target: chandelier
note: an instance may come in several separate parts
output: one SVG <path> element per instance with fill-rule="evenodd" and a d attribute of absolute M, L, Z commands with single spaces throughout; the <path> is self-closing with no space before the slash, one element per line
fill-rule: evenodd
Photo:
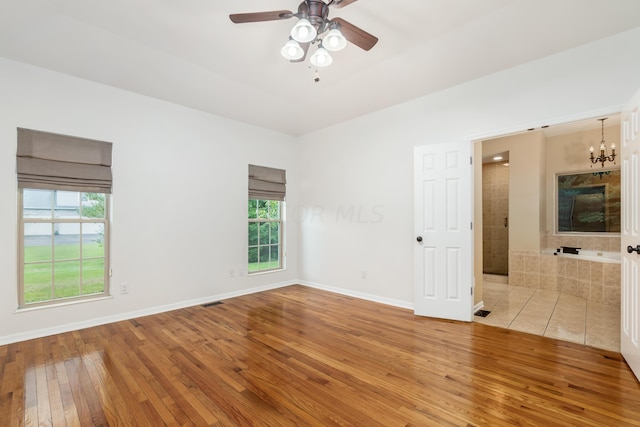
<path fill-rule="evenodd" d="M 608 118 L 597 119 L 601 122 L 601 130 L 602 134 L 600 148 L 600 153 L 598 157 L 594 157 L 594 148 L 592 145 L 590 148 L 590 159 L 592 164 L 591 167 L 593 167 L 593 164 L 600 162 L 602 167 L 604 168 L 605 162 L 609 161 L 615 163 L 616 154 L 615 151 L 615 143 L 611 143 L 611 156 L 607 155 L 607 150 L 605 141 L 604 136 L 604 121 Z"/>
<path fill-rule="evenodd" d="M 321 1 L 310 1 L 308 2 L 303 2 L 299 10 L 300 18 L 292 29 L 288 41 L 281 50 L 282 56 L 288 60 L 295 61 L 302 59 L 305 55 L 309 45 L 309 43 L 318 45 L 317 49 L 310 58 L 310 63 L 317 67 L 325 67 L 332 63 L 332 58 L 329 51 L 335 52 L 344 49 L 347 44 L 347 40 L 340 30 L 340 23 L 327 19 L 328 11 L 328 5 Z M 319 36 L 325 33 L 323 40 Z"/>

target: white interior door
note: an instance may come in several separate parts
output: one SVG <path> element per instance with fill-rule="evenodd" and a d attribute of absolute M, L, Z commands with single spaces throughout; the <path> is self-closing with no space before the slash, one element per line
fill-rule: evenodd
<path fill-rule="evenodd" d="M 456 143 L 438 144 L 416 147 L 414 153 L 414 215 L 415 231 L 414 270 L 415 314 L 419 315 L 465 321 L 471 321 L 473 317 L 473 262 L 472 258 L 473 246 L 473 239 L 471 227 L 473 194 L 472 189 L 472 171 L 470 151 L 471 142 Z"/>
<path fill-rule="evenodd" d="M 622 265 L 621 304 L 621 352 L 636 377 L 640 379 L 640 294 L 639 285 L 640 263 L 640 126 L 639 119 L 640 91 L 634 98 L 629 109 L 623 113 L 621 129 L 622 185 L 622 233 L 621 237 Z"/>

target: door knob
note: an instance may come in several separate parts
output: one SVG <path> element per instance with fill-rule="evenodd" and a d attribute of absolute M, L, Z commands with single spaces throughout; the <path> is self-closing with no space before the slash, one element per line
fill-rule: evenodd
<path fill-rule="evenodd" d="M 417 236 L 416 240 L 418 241 L 416 242 L 422 242 L 423 239 L 422 236 Z"/>
<path fill-rule="evenodd" d="M 635 248 L 631 246 L 627 246 L 627 251 L 629 254 L 635 251 L 636 252 L 640 255 L 640 245 L 637 245 Z"/>

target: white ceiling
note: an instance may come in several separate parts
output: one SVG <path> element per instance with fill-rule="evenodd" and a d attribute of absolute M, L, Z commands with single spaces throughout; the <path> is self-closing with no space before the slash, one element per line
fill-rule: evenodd
<path fill-rule="evenodd" d="M 329 17 L 340 17 L 380 38 L 378 44 L 368 53 L 352 45 L 334 55 L 333 65 L 320 71 L 321 82 L 315 83 L 308 62 L 292 64 L 280 56 L 280 49 L 286 41 L 294 20 L 244 24 L 231 24 L 228 14 L 286 9 L 296 11 L 299 0 L 0 0 L 0 56 L 31 64 L 290 134 L 298 135 L 344 121 L 564 50 L 640 26 L 640 0 L 360 0 L 341 9 L 331 8 Z"/>

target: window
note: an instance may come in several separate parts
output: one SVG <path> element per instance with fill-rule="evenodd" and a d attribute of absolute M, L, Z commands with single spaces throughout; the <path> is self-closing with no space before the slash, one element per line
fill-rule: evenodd
<path fill-rule="evenodd" d="M 282 209 L 281 202 L 276 200 L 265 200 L 249 199 L 248 204 L 248 272 L 251 273 L 279 269 L 283 268 L 282 259 L 282 217 L 281 213 Z"/>
<path fill-rule="evenodd" d="M 283 210 L 286 191 L 286 170 L 253 165 L 249 165 L 248 188 L 248 272 L 252 273 L 275 270 L 283 268 L 283 232 L 284 227 L 283 216 Z"/>
<path fill-rule="evenodd" d="M 562 233 L 569 232 L 592 233 L 620 233 L 621 227 L 620 217 L 621 207 L 621 175 L 619 170 L 612 170 L 562 175 L 557 175 L 557 232 Z"/>
<path fill-rule="evenodd" d="M 112 156 L 112 143 L 27 129 L 18 128 L 16 167 L 19 194 L 18 231 L 18 306 L 22 308 L 57 304 L 62 301 L 88 299 L 108 295 L 109 217 L 109 198 L 112 188 L 111 162 Z"/>
<path fill-rule="evenodd" d="M 108 225 L 109 199 L 108 194 L 22 188 L 20 192 L 19 216 L 21 236 L 19 243 L 20 270 L 19 275 L 19 307 L 27 307 L 58 302 L 62 300 L 94 298 L 108 293 Z"/>

